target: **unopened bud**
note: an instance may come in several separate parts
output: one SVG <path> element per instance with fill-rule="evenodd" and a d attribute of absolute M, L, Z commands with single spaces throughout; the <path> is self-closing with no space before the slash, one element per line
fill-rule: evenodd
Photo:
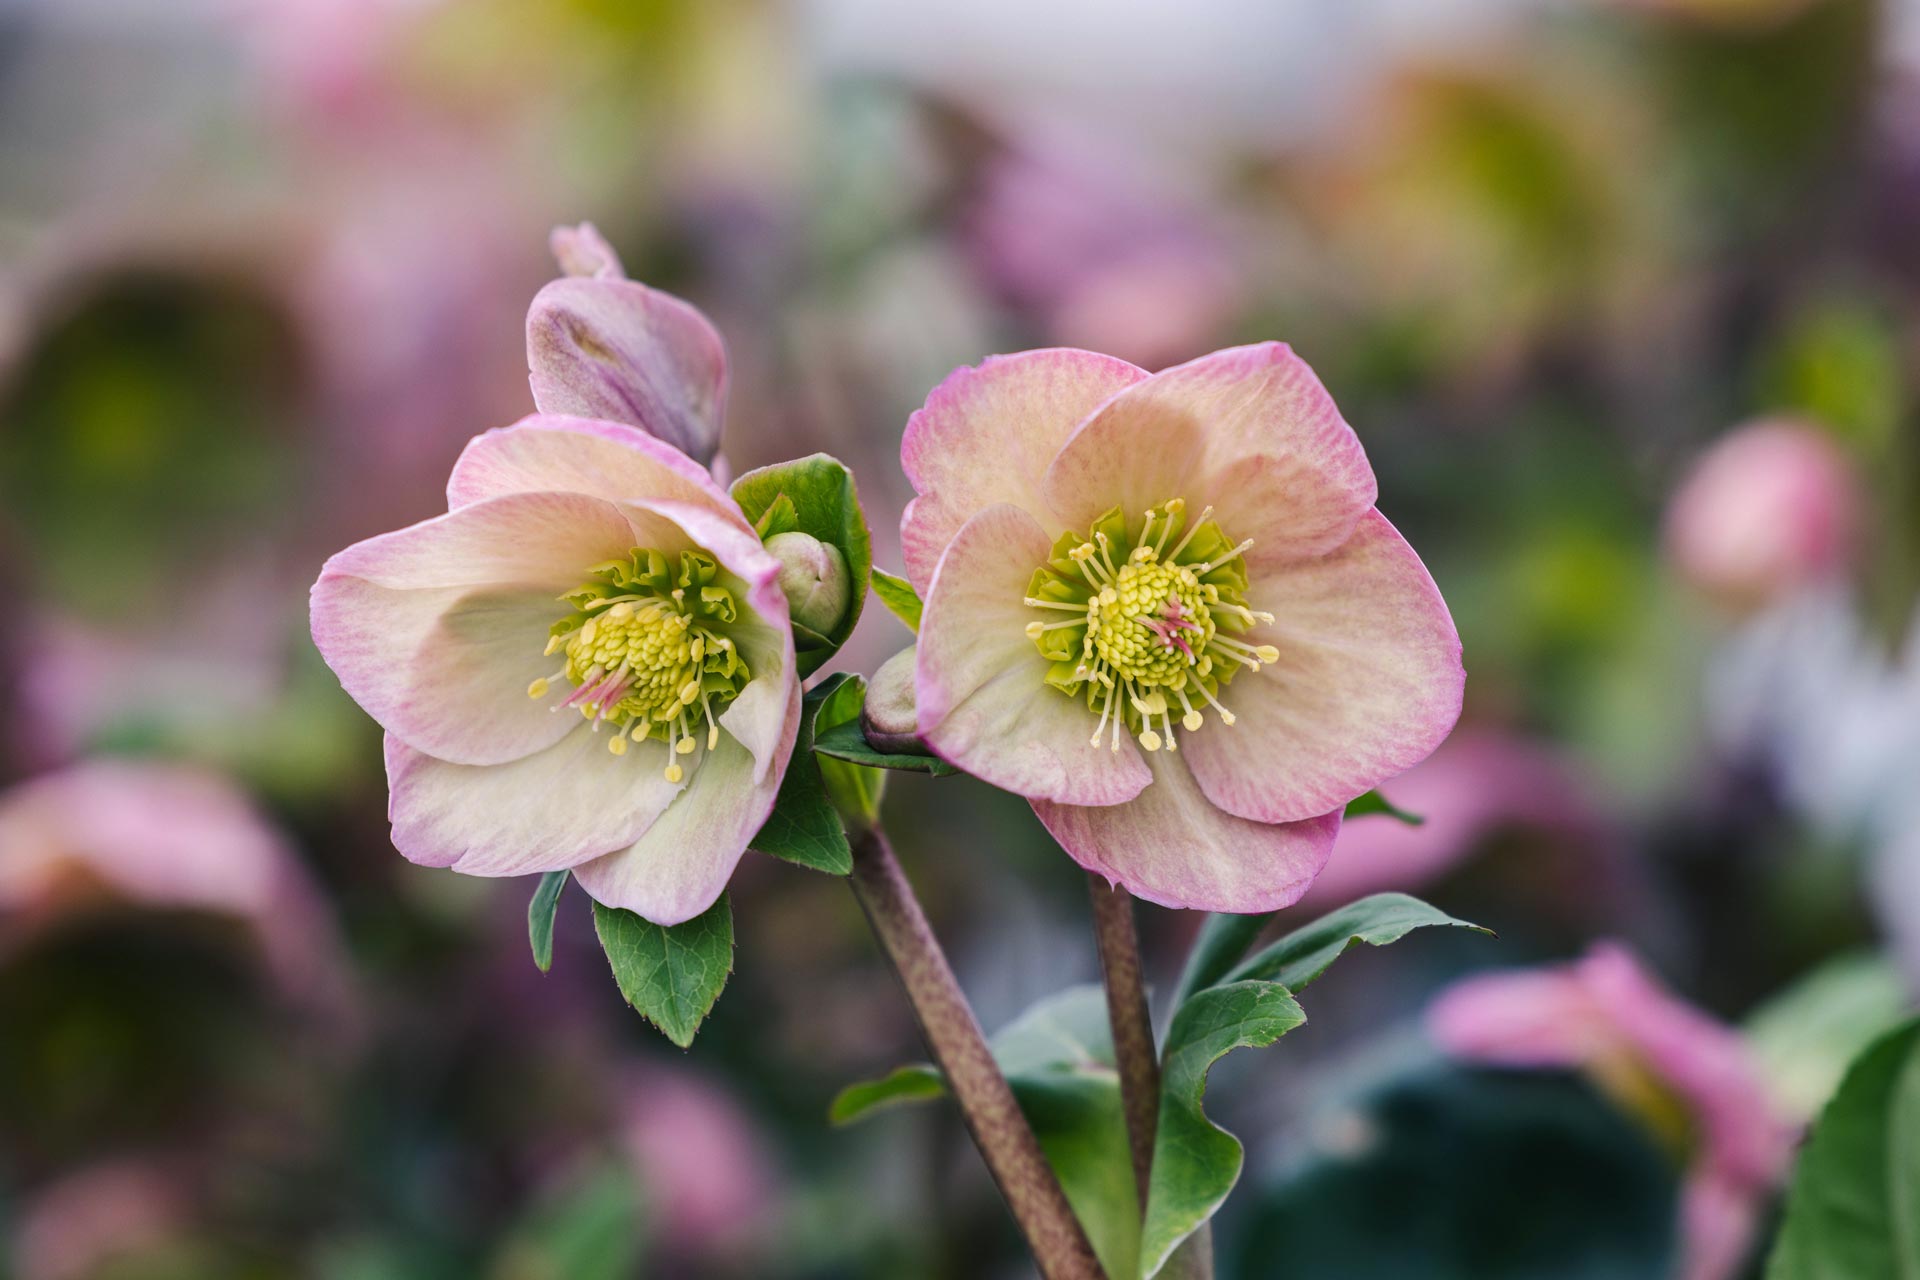
<path fill-rule="evenodd" d="M 928 753 L 918 736 L 915 679 L 916 647 L 910 646 L 884 662 L 870 679 L 861 715 L 861 728 L 868 742 L 875 750 L 889 753 L 923 755 Z"/>
<path fill-rule="evenodd" d="M 850 598 L 850 573 L 840 550 L 806 533 L 794 531 L 775 535 L 765 542 L 766 549 L 780 562 L 779 585 L 788 602 L 792 622 L 828 636 L 846 615 Z"/>

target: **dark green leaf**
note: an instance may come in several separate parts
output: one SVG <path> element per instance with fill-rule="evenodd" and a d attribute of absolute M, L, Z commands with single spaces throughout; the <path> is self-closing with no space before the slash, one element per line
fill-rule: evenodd
<path fill-rule="evenodd" d="M 686 1048 L 717 999 L 732 969 L 733 929 L 729 898 L 724 894 L 705 913 L 679 925 L 660 927 L 631 912 L 594 903 L 595 927 L 622 994 L 632 1006 L 681 1048 Z"/>
<path fill-rule="evenodd" d="M 877 1080 L 863 1081 L 847 1086 L 837 1094 L 830 1106 L 829 1119 L 835 1125 L 851 1124 L 889 1106 L 941 1097 L 945 1094 L 943 1078 L 938 1070 L 930 1065 L 914 1064 L 898 1068 L 888 1075 Z"/>
<path fill-rule="evenodd" d="M 877 818 L 886 780 L 886 772 L 815 752 L 815 758 L 829 797 L 847 822 L 856 825 L 871 825 Z M 813 692 L 818 698 L 813 716 L 814 734 L 830 733 L 846 725 L 858 731 L 858 719 L 866 694 L 866 680 L 857 674 L 830 678 Z"/>
<path fill-rule="evenodd" d="M 799 518 L 793 503 L 783 492 L 768 506 L 755 523 L 755 531 L 763 541 L 783 533 L 797 531 L 799 527 Z"/>
<path fill-rule="evenodd" d="M 1172 1004 L 1176 1009 L 1198 991 L 1219 982 L 1241 959 L 1277 913 L 1269 912 L 1249 915 L 1216 913 L 1208 916 L 1192 946 Z"/>
<path fill-rule="evenodd" d="M 1384 893 L 1361 899 L 1288 934 L 1232 969 L 1224 981 L 1235 982 L 1251 979 L 1275 980 L 1296 993 L 1319 977 L 1339 955 L 1358 942 L 1381 947 L 1396 942 L 1417 927 L 1448 926 L 1471 929 L 1491 935 L 1488 930 L 1450 916 L 1406 894 Z"/>
<path fill-rule="evenodd" d="M 1211 1218 L 1233 1188 L 1244 1162 L 1240 1141 L 1207 1119 L 1202 1105 L 1208 1071 L 1217 1060 L 1237 1047 L 1265 1047 L 1306 1020 L 1288 989 L 1274 982 L 1242 981 L 1203 990 L 1176 1013 L 1164 1050 L 1162 1098 L 1148 1204 L 1140 1247 L 1141 1275 L 1152 1277 L 1183 1241 Z"/>
<path fill-rule="evenodd" d="M 529 903 L 528 911 L 530 942 L 536 965 L 541 972 L 548 972 L 551 966 L 553 933 L 558 901 L 570 874 L 566 870 L 545 873 Z"/>
<path fill-rule="evenodd" d="M 834 674 L 806 696 L 792 756 L 777 793 L 773 810 L 751 843 L 752 849 L 834 875 L 848 875 L 852 869 L 851 852 L 841 818 L 830 795 L 819 763 L 811 749 L 816 715 L 821 707 L 848 678 L 842 674 Z"/>
<path fill-rule="evenodd" d="M 923 610 L 922 601 L 909 581 L 876 567 L 871 571 L 871 583 L 874 593 L 886 608 L 913 632 L 917 634 Z"/>
<path fill-rule="evenodd" d="M 1394 805 L 1377 790 L 1370 790 L 1346 804 L 1344 815 L 1346 820 L 1377 814 L 1388 816 L 1406 825 L 1419 826 L 1424 824 L 1426 818 L 1401 809 Z"/>
<path fill-rule="evenodd" d="M 801 676 L 809 675 L 825 663 L 853 632 L 863 607 L 872 566 L 870 538 L 851 472 L 840 462 L 822 453 L 746 473 L 734 482 L 730 491 L 750 521 L 761 521 L 785 498 L 794 510 L 795 528 L 838 548 L 845 558 L 850 576 L 847 614 L 820 645 L 808 632 L 804 648 L 797 644 L 797 661 Z M 772 517 L 776 522 L 782 517 L 775 511 Z"/>
<path fill-rule="evenodd" d="M 849 722 L 820 733 L 814 742 L 813 751 L 838 759 L 875 768 L 922 772 L 937 776 L 948 776 L 961 772 L 957 767 L 937 757 L 878 752 L 869 746 L 857 722 Z"/>
<path fill-rule="evenodd" d="M 1814 1130 L 1793 1177 L 1783 1227 L 1767 1269 L 1767 1280 L 1920 1280 L 1920 1021 L 1913 1021 L 1876 1041 L 1852 1065 Z"/>

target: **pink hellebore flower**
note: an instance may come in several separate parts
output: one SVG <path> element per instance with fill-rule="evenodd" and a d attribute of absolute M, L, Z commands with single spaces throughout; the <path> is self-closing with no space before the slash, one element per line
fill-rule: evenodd
<path fill-rule="evenodd" d="M 1762 1207 L 1790 1165 L 1796 1131 L 1774 1109 L 1766 1088 L 1737 1034 L 1666 992 L 1619 944 L 1599 944 L 1582 959 L 1561 969 L 1471 977 L 1442 995 L 1428 1015 L 1435 1041 L 1455 1056 L 1504 1066 L 1581 1069 L 1686 1155 L 1688 1170 L 1683 1189 L 1679 1280 L 1726 1280 L 1744 1260 Z"/>
<path fill-rule="evenodd" d="M 1709 594 L 1741 610 L 1765 605 L 1801 587 L 1838 577 L 1847 567 L 1863 497 L 1844 455 L 1831 438 L 1815 428 L 1789 421 L 1765 421 L 1736 429 L 1709 448 L 1673 496 L 1667 515 L 1666 542 L 1669 556 L 1683 576 Z"/>
<path fill-rule="evenodd" d="M 616 253 L 591 224 L 555 229 L 550 246 L 566 276 L 543 287 L 531 303 L 526 324 L 530 381 L 536 406 L 544 413 L 594 418 L 636 426 L 707 466 L 716 455 L 726 399 L 727 366 L 721 341 L 704 315 L 685 301 L 626 278 Z"/>
<path fill-rule="evenodd" d="M 1464 679 L 1458 636 L 1443 601 L 1414 552 L 1375 508 L 1376 482 L 1360 444 L 1311 370 L 1280 343 L 1225 350 L 1151 376 L 1125 361 L 1061 348 L 994 358 L 948 377 L 907 424 L 902 464 L 918 494 L 902 520 L 907 574 L 926 599 L 915 674 L 920 731 L 931 749 L 992 784 L 1028 797 L 1044 824 L 1077 861 L 1140 897 L 1169 906 L 1255 913 L 1295 902 L 1327 860 L 1346 802 L 1427 756 L 1458 719 Z"/>
<path fill-rule="evenodd" d="M 779 568 L 734 503 L 704 469 L 662 441 L 620 423 L 541 414 L 473 439 L 448 480 L 449 513 L 354 545 L 329 559 L 312 591 L 313 639 L 347 691 L 384 727 L 394 845 L 413 862 L 502 877 L 567 868 L 593 898 L 667 925 L 695 917 L 714 902 L 771 806 L 796 735 L 801 696 Z"/>

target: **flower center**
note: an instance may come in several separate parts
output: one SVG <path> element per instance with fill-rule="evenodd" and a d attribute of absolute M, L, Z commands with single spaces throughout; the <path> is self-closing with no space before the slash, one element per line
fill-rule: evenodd
<path fill-rule="evenodd" d="M 1063 534 L 1029 584 L 1025 603 L 1050 615 L 1027 624 L 1026 633 L 1051 664 L 1046 683 L 1086 702 L 1100 717 L 1090 742 L 1097 747 L 1105 736 L 1117 752 L 1123 722 L 1146 750 L 1177 750 L 1172 711 L 1179 709 L 1182 728 L 1195 731 L 1205 722 L 1202 707 L 1211 706 L 1228 726 L 1236 718 L 1218 702 L 1217 693 L 1243 666 L 1253 671 L 1279 658 L 1274 646 L 1249 644 L 1237 637 L 1274 616 L 1247 607 L 1244 553 L 1251 541 L 1233 544 L 1204 510 L 1189 523 L 1183 499 L 1175 498 L 1147 511 L 1137 536 L 1118 507 L 1103 515 L 1085 535 Z"/>
<path fill-rule="evenodd" d="M 576 707 L 598 732 L 603 723 L 614 727 L 608 750 L 624 755 L 630 743 L 652 738 L 668 744 L 666 780 L 679 783 L 685 774 L 677 758 L 695 751 L 699 727 L 705 725 L 708 750 L 718 745 L 717 716 L 751 679 L 747 666 L 723 629 L 738 618 L 738 605 L 713 558 L 700 551 L 683 552 L 675 565 L 659 552 L 635 548 L 626 558 L 592 567 L 587 583 L 561 597 L 572 611 L 551 627 L 546 654 L 564 653 L 564 666 L 528 685 L 528 696 L 545 699 L 555 681 L 570 682 L 573 691 L 553 708 Z"/>

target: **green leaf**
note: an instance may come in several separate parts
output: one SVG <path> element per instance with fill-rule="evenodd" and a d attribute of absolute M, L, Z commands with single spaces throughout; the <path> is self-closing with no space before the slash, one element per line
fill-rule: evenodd
<path fill-rule="evenodd" d="M 851 852 L 842 821 L 818 762 L 811 749 L 817 712 L 849 678 L 837 673 L 805 696 L 794 750 L 776 796 L 773 810 L 750 844 L 754 850 L 834 875 L 848 875 L 852 869 Z"/>
<path fill-rule="evenodd" d="M 1920 1280 L 1920 1021 L 1913 1021 L 1876 1041 L 1853 1064 L 1820 1119 L 1799 1160 L 1788 1195 L 1785 1220 L 1766 1272 L 1767 1280 Z"/>
<path fill-rule="evenodd" d="M 918 632 L 923 610 L 922 601 L 909 581 L 874 566 L 871 572 L 871 583 L 873 591 L 885 607 L 914 633 Z"/>
<path fill-rule="evenodd" d="M 830 1105 L 829 1120 L 836 1126 L 854 1123 L 880 1110 L 905 1103 L 935 1099 L 945 1095 L 944 1079 L 938 1069 L 926 1064 L 910 1064 L 896 1069 L 886 1076 L 875 1080 L 857 1082 L 841 1090 Z"/>
<path fill-rule="evenodd" d="M 1425 818 L 1397 807 L 1377 790 L 1369 790 L 1347 804 L 1343 815 L 1346 820 L 1377 814 L 1390 817 L 1406 825 L 1415 826 L 1424 825 Z"/>
<path fill-rule="evenodd" d="M 850 636 L 862 612 L 872 566 L 870 537 L 851 472 L 840 462 L 823 453 L 750 471 L 734 481 L 730 491 L 749 521 L 782 521 L 783 515 L 775 509 L 784 498 L 793 510 L 796 529 L 840 549 L 849 569 L 849 602 L 846 615 L 821 644 L 814 641 L 814 632 L 796 638 L 807 643 L 796 653 L 801 676 L 810 674 L 824 664 Z"/>
<path fill-rule="evenodd" d="M 844 819 L 851 824 L 869 826 L 877 820 L 886 779 L 884 771 L 816 753 L 814 757 L 828 795 Z M 858 675 L 828 677 L 814 692 L 818 699 L 813 716 L 814 734 L 828 733 L 849 725 L 858 732 L 858 720 L 866 695 L 866 680 Z"/>
<path fill-rule="evenodd" d="M 659 926 L 630 911 L 594 903 L 595 928 L 622 994 L 631 1005 L 678 1046 L 686 1049 L 717 999 L 732 969 L 733 929 L 729 899 L 724 893 L 711 908 L 693 919 L 675 926 Z"/>
<path fill-rule="evenodd" d="M 1305 1021 L 1305 1015 L 1286 988 L 1274 982 L 1242 981 L 1203 990 L 1176 1013 L 1163 1054 L 1163 1087 L 1148 1201 L 1140 1248 L 1141 1276 L 1155 1276 L 1180 1244 L 1216 1212 L 1236 1183 L 1243 1163 L 1241 1142 L 1206 1118 L 1202 1105 L 1208 1072 L 1215 1062 L 1237 1047 L 1265 1047 Z"/>
<path fill-rule="evenodd" d="M 542 1196 L 511 1230 L 490 1275 L 500 1280 L 510 1277 L 565 1277 L 569 1280 L 623 1280 L 636 1274 L 643 1260 L 645 1240 L 635 1223 L 641 1216 L 643 1196 L 630 1168 L 621 1162 L 608 1159 L 575 1172 L 556 1187 Z"/>
<path fill-rule="evenodd" d="M 799 530 L 798 514 L 791 499 L 782 492 L 767 508 L 755 523 L 755 531 L 763 542 L 780 534 Z"/>
<path fill-rule="evenodd" d="M 1174 997 L 1173 1007 L 1177 1009 L 1198 991 L 1218 983 L 1241 959 L 1277 913 L 1270 912 L 1254 914 L 1232 914 L 1216 913 L 1208 916 L 1192 946 Z"/>
<path fill-rule="evenodd" d="M 536 965 L 542 973 L 549 971 L 551 966 L 553 933 L 558 901 L 570 874 L 566 870 L 544 873 L 529 903 L 528 914 L 531 947 Z"/>
<path fill-rule="evenodd" d="M 1492 936 L 1491 931 L 1452 917 L 1406 894 L 1383 893 L 1369 896 L 1325 916 L 1285 936 L 1232 969 L 1223 981 L 1237 982 L 1249 979 L 1275 980 L 1296 993 L 1318 978 L 1340 954 L 1359 942 L 1379 947 L 1396 942 L 1414 929 L 1427 926 L 1448 926 L 1470 929 Z"/>
<path fill-rule="evenodd" d="M 1138 1274 L 1139 1211 L 1102 987 L 1084 984 L 1043 999 L 991 1038 L 993 1052 L 1108 1275 L 1118 1280 Z M 902 1067 L 883 1079 L 850 1086 L 834 1101 L 832 1115 L 837 1123 L 851 1122 L 891 1105 L 928 1099 L 945 1094 L 941 1074 L 929 1065 Z"/>
<path fill-rule="evenodd" d="M 1896 967 L 1882 955 L 1864 951 L 1831 959 L 1776 995 L 1748 1017 L 1744 1029 L 1751 1049 L 1777 1101 L 1792 1115 L 1812 1117 L 1829 1101 L 1851 1062 L 1877 1037 L 1905 1020 L 1911 1009 L 1904 980 Z"/>
<path fill-rule="evenodd" d="M 812 748 L 817 753 L 873 768 L 922 772 L 937 776 L 949 776 L 961 772 L 957 767 L 937 757 L 878 752 L 868 744 L 857 722 L 849 722 L 819 733 Z"/>

